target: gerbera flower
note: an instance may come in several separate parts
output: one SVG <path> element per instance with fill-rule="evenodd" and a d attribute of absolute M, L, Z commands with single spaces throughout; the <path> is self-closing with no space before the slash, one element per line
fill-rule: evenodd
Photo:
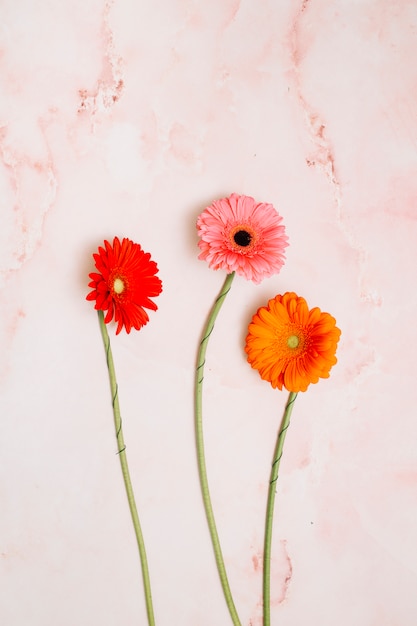
<path fill-rule="evenodd" d="M 149 253 L 145 253 L 139 245 L 126 238 L 121 241 L 115 236 L 112 246 L 106 239 L 104 243 L 105 248 L 99 247 L 98 254 L 93 254 L 95 265 L 99 273 L 94 272 L 89 274 L 91 281 L 88 286 L 93 289 L 87 296 L 87 300 L 95 300 L 95 310 L 107 311 L 104 321 L 107 325 L 113 318 L 117 324 L 116 334 L 118 334 L 124 326 L 128 334 L 133 326 L 137 331 L 148 322 L 149 318 L 145 309 L 157 310 L 157 306 L 150 298 L 159 295 L 162 290 L 161 280 L 155 275 L 158 270 L 156 263 L 152 261 Z"/>
<path fill-rule="evenodd" d="M 143 306 L 156 311 L 156 306 L 150 297 L 159 295 L 162 290 L 162 282 L 155 275 L 158 271 L 156 263 L 150 260 L 150 254 L 143 251 L 140 245 L 126 238 L 121 241 L 116 236 L 111 244 L 105 239 L 104 248 L 99 246 L 98 253 L 93 255 L 98 273 L 94 272 L 89 274 L 91 281 L 89 285 L 93 290 L 86 296 L 87 300 L 94 300 L 105 352 L 110 384 L 111 398 L 117 444 L 117 452 L 120 462 L 127 497 L 140 558 L 148 623 L 149 626 L 155 626 L 154 614 L 149 571 L 144 539 L 141 527 L 128 465 L 119 400 L 119 393 L 107 324 L 114 318 L 117 323 L 116 335 L 120 332 L 123 326 L 129 334 L 132 327 L 138 330 L 148 321 L 148 316 Z"/>
<path fill-rule="evenodd" d="M 245 349 L 250 365 L 259 371 L 262 379 L 269 381 L 274 388 L 285 388 L 292 392 L 306 391 L 310 383 L 317 383 L 320 378 L 328 378 L 331 367 L 337 362 L 335 354 L 341 332 L 336 326 L 336 321 L 330 314 L 321 312 L 317 307 L 309 310 L 306 300 L 292 292 L 288 292 L 283 295 L 278 295 L 269 301 L 267 307 L 261 307 L 254 316 L 249 326 Z"/>
<path fill-rule="evenodd" d="M 282 223 L 282 218 L 271 204 L 265 203 L 257 203 L 252 197 L 241 195 L 233 194 L 229 197 L 215 201 L 202 212 L 197 221 L 198 234 L 201 238 L 198 245 L 201 251 L 199 259 L 206 260 L 212 269 L 223 269 L 230 273 L 234 272 L 256 283 L 280 271 L 285 259 L 284 251 L 288 244 L 288 240 Z"/>

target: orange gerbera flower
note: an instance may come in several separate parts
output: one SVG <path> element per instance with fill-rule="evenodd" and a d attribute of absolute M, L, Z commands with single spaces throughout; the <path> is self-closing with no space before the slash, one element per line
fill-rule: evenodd
<path fill-rule="evenodd" d="M 245 350 L 248 356 L 248 361 L 254 369 L 258 370 L 263 380 L 269 381 L 274 388 L 282 389 L 283 385 L 288 391 L 296 392 L 305 391 L 310 383 L 317 383 L 320 378 L 328 378 L 331 367 L 337 362 L 335 355 L 341 332 L 336 326 L 336 321 L 330 314 L 321 312 L 317 307 L 309 310 L 306 300 L 292 292 L 288 292 L 283 295 L 278 295 L 269 301 L 267 307 L 261 307 L 253 317 L 246 340 Z"/>
<path fill-rule="evenodd" d="M 149 298 L 159 295 L 162 290 L 161 280 L 155 275 L 158 270 L 156 263 L 150 259 L 151 255 L 143 251 L 140 245 L 126 238 L 121 241 L 115 236 L 112 246 L 108 241 L 104 241 L 105 249 L 99 246 L 98 253 L 93 255 L 98 272 L 88 274 L 92 281 L 88 284 L 93 290 L 87 296 L 87 300 L 96 300 L 95 309 L 107 311 L 104 320 L 106 324 L 114 318 L 117 323 L 116 335 L 124 326 L 128 334 L 133 326 L 137 331 L 148 322 L 149 318 L 144 307 L 153 310 L 157 310 L 157 305 Z"/>

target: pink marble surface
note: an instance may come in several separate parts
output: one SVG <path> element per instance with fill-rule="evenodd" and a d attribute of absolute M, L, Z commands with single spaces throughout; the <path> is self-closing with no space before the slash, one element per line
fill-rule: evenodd
<path fill-rule="evenodd" d="M 215 510 L 233 594 L 244 626 L 261 625 L 262 536 L 269 464 L 286 394 L 271 389 L 246 363 L 242 348 L 246 324 L 257 307 L 276 294 L 291 289 L 335 316 L 343 332 L 333 375 L 298 397 L 286 443 L 278 487 L 273 549 L 272 619 L 281 626 L 414 626 L 417 622 L 417 442 L 415 342 L 417 233 L 417 3 L 395 0 L 224 0 L 210 3 L 196 0 L 76 0 L 59 2 L 3 0 L 0 5 L 0 159 L 1 245 L 0 623 L 4 626 L 131 626 L 146 622 L 137 553 L 117 459 L 106 368 L 96 316 L 85 297 L 91 254 L 104 239 L 124 235 L 141 243 L 156 259 L 165 286 L 150 324 L 138 334 L 112 336 L 128 451 L 147 546 L 158 626 L 226 626 L 230 623 L 216 572 L 198 486 L 193 427 L 193 367 L 203 321 L 224 277 L 197 260 L 196 216 L 209 201 L 236 191 L 274 204 L 283 215 L 290 240 L 284 271 L 258 286 L 236 279 L 209 346 L 204 405 L 208 468 Z"/>

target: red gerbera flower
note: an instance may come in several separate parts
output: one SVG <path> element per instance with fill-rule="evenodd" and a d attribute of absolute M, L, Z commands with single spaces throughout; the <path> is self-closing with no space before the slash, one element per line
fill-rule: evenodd
<path fill-rule="evenodd" d="M 106 240 L 104 241 L 105 249 L 99 246 L 98 253 L 93 254 L 95 265 L 99 273 L 94 272 L 89 274 L 91 281 L 88 286 L 94 289 L 87 295 L 86 299 L 91 301 L 95 300 L 95 309 L 107 311 L 104 321 L 107 325 L 113 318 L 117 324 L 116 335 L 120 332 L 123 326 L 129 334 L 132 327 L 138 330 L 149 321 L 149 317 L 143 307 L 156 311 L 158 306 L 149 298 L 159 295 L 162 290 L 162 282 L 156 275 L 158 269 L 150 254 L 143 251 L 140 245 L 133 242 L 125 237 L 121 243 L 116 236 L 112 245 Z"/>

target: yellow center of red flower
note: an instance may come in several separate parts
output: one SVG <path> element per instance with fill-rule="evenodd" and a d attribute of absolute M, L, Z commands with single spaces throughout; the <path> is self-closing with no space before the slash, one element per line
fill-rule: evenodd
<path fill-rule="evenodd" d="M 117 277 L 114 279 L 113 286 L 113 290 L 116 294 L 120 295 L 124 290 L 125 288 L 125 284 L 123 280 L 119 277 Z"/>
<path fill-rule="evenodd" d="M 293 349 L 297 348 L 300 342 L 299 337 L 296 335 L 290 335 L 287 340 L 287 346 L 292 349 Z"/>

